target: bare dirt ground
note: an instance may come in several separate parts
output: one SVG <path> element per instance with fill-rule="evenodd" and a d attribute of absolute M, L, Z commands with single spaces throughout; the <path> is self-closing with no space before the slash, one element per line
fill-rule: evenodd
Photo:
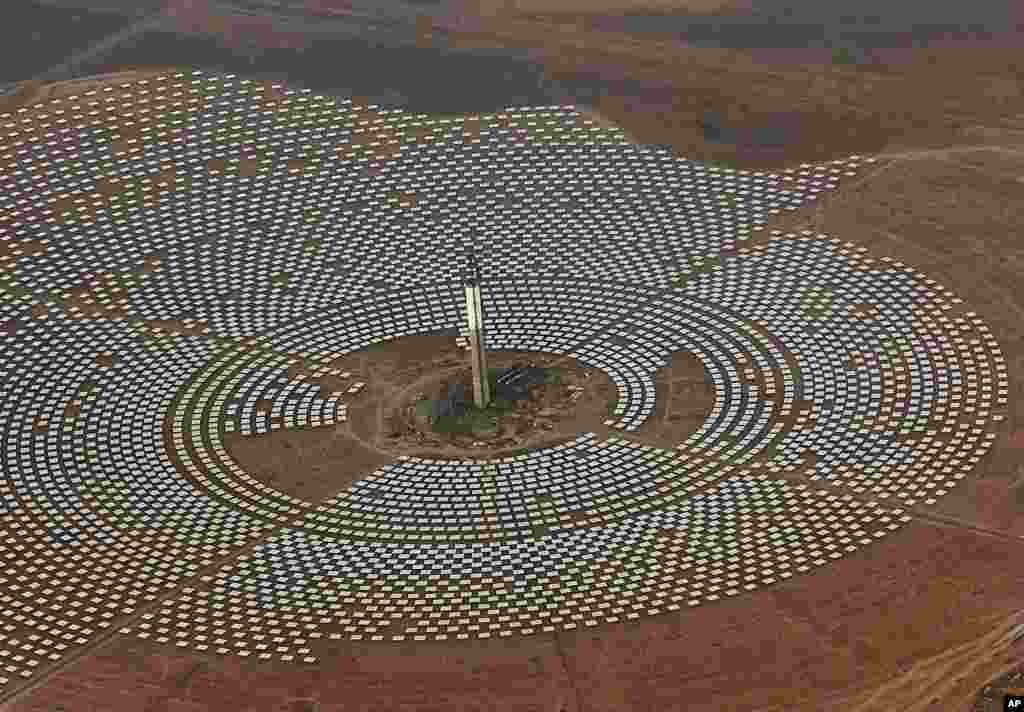
<path fill-rule="evenodd" d="M 902 148 L 936 148 L 975 143 L 979 127 L 1002 131 L 1001 138 L 1021 135 L 1024 110 L 1024 65 L 1008 36 L 995 47 L 975 42 L 932 41 L 925 47 L 883 49 L 873 53 L 872 61 L 857 65 L 835 64 L 829 51 L 741 50 L 690 47 L 677 38 L 653 33 L 636 34 L 594 27 L 587 18 L 607 18 L 600 9 L 567 11 L 573 4 L 553 3 L 553 9 L 524 12 L 514 3 L 492 3 L 492 11 L 473 15 L 473 0 L 468 0 L 458 31 L 450 34 L 447 41 L 454 46 L 504 46 L 527 49 L 543 66 L 548 80 L 597 85 L 601 89 L 587 103 L 644 143 L 670 146 L 676 154 L 697 160 L 722 162 L 736 168 L 762 169 Z M 793 140 L 780 151 L 707 142 L 696 123 L 707 112 L 717 112 L 725 123 L 740 130 L 774 126 L 790 130 Z"/>
<path fill-rule="evenodd" d="M 463 352 L 450 352 L 442 357 L 442 363 L 459 363 L 445 370 L 428 368 L 421 363 L 411 375 L 387 377 L 376 407 L 378 415 L 353 418 L 353 431 L 359 439 L 398 453 L 427 457 L 497 457 L 568 441 L 583 433 L 592 432 L 603 438 L 619 433 L 607 424 L 618 399 L 616 387 L 607 374 L 568 357 L 535 352 L 491 351 L 488 357 L 488 367 L 498 369 L 527 364 L 549 369 L 560 381 L 532 388 L 529 398 L 519 402 L 505 415 L 499 417 L 493 433 L 486 436 L 428 435 L 430 428 L 416 423 L 409 413 L 418 397 L 436 397 L 452 382 L 461 382 L 471 394 L 469 373 Z M 699 360 L 690 354 L 681 352 L 675 355 L 671 363 L 656 374 L 657 406 L 646 423 L 635 434 L 635 440 L 663 447 L 673 447 L 697 429 L 710 412 L 714 401 L 714 389 Z M 408 349 L 403 340 L 392 348 Z"/>
<path fill-rule="evenodd" d="M 594 631 L 464 645 L 338 646 L 336 657 L 307 670 L 177 652 L 171 648 L 114 639 L 60 670 L 35 689 L 1 708 L 15 712 L 131 710 L 196 712 L 230 706 L 241 711 L 337 712 L 387 710 L 586 712 L 633 710 L 812 712 L 827 709 L 995 712 L 1003 690 L 1018 689 L 1024 656 L 1019 636 L 1024 599 L 1024 307 L 1024 256 L 1019 239 L 1024 197 L 1024 68 L 1018 53 L 975 45 L 951 55 L 927 48 L 901 51 L 901 62 L 849 68 L 726 50 L 695 50 L 666 41 L 587 29 L 564 18 L 502 18 L 497 10 L 476 17 L 476 28 L 459 41 L 532 47 L 553 77 L 596 76 L 609 87 L 595 102 L 596 111 L 621 125 L 640 141 L 669 145 L 680 155 L 747 168 L 781 169 L 798 163 L 872 153 L 887 157 L 871 175 L 810 207 L 772 219 L 768 227 L 813 229 L 870 247 L 873 256 L 891 256 L 919 269 L 956 292 L 994 329 L 1010 374 L 1009 412 L 1000 440 L 974 473 L 931 511 L 971 525 L 939 524 L 914 511 L 918 521 L 885 540 L 819 571 L 734 600 Z M 309 463 L 361 460 L 355 470 L 368 471 L 380 455 L 361 442 L 315 431 L 273 434 L 247 451 L 236 443 L 231 451 L 251 471 L 316 470 Z M 694 121 L 709 108 L 751 125 L 780 112 L 801 123 L 800 140 L 780 154 L 768 155 L 705 142 Z M 338 484 L 312 479 L 308 490 L 293 482 L 297 496 L 316 498 Z M 388 365 L 393 374 L 410 364 Z"/>
<path fill-rule="evenodd" d="M 862 712 L 938 709 L 966 712 L 982 682 L 1013 667 L 1022 654 L 1020 642 L 1010 642 L 1020 621 L 1020 544 L 941 526 L 914 523 L 892 537 L 809 575 L 731 600 L 629 624 L 606 625 L 592 631 L 463 644 L 396 644 L 377 646 L 339 642 L 331 656 L 312 666 L 269 664 L 179 652 L 172 648 L 118 638 L 49 678 L 45 684 L 3 709 L 25 712 L 64 710 L 210 710 L 229 706 L 242 712 L 383 712 L 392 710 L 573 712 L 647 710 L 714 712 L 739 708 L 775 712 L 853 709 Z"/>
<path fill-rule="evenodd" d="M 448 334 L 426 334 L 403 337 L 371 346 L 332 362 L 329 367 L 357 375 L 366 388 L 350 400 L 346 422 L 301 430 L 280 430 L 253 436 L 225 433 L 225 446 L 247 472 L 273 488 L 310 501 L 321 501 L 400 455 L 445 459 L 503 457 L 572 440 L 589 431 L 601 438 L 623 434 L 607 424 L 618 399 L 617 389 L 608 375 L 566 356 L 537 352 L 493 350 L 488 353 L 488 368 L 499 369 L 519 365 L 537 365 L 557 375 L 560 382 L 532 387 L 530 395 L 497 419 L 497 425 L 483 434 L 438 433 L 414 413 L 417 401 L 440 397 L 450 383 L 461 382 L 471 398 L 470 374 L 465 350 Z M 715 389 L 698 357 L 679 351 L 655 374 L 656 406 L 648 420 L 629 438 L 657 447 L 672 448 L 699 428 L 710 412 L 715 400 Z M 326 378 L 320 383 L 323 397 L 341 384 Z"/>
<path fill-rule="evenodd" d="M 386 397 L 376 429 L 364 429 L 365 436 L 405 454 L 427 457 L 455 458 L 498 457 L 564 442 L 600 426 L 608 417 L 608 405 L 614 403 L 615 390 L 607 376 L 570 359 L 561 358 L 556 355 L 531 352 L 492 351 L 488 357 L 488 369 L 502 369 L 524 364 L 546 369 L 558 382 L 538 384 L 530 388 L 527 396 L 512 403 L 510 408 L 493 417 L 493 427 L 487 423 L 470 433 L 438 433 L 431 423 L 415 414 L 415 406 L 418 401 L 444 397 L 450 384 L 461 384 L 468 398 L 472 399 L 471 371 L 465 364 L 465 355 L 453 354 L 453 358 L 459 365 L 441 372 L 427 372 L 413 379 L 391 382 L 391 397 Z"/>
<path fill-rule="evenodd" d="M 230 453 L 255 477 L 279 490 L 317 502 L 401 455 L 446 459 L 497 457 L 570 440 L 592 430 L 610 431 L 602 422 L 609 418 L 608 405 L 615 402 L 616 391 L 606 374 L 552 354 L 492 351 L 489 358 L 489 368 L 500 368 L 521 363 L 556 364 L 563 383 L 533 389 L 533 397 L 501 418 L 493 433 L 471 435 L 437 434 L 409 413 L 421 395 L 433 397 L 450 382 L 470 383 L 466 354 L 449 335 L 413 335 L 378 344 L 332 362 L 331 367 L 358 375 L 366 388 L 350 401 L 346 422 L 299 431 L 281 430 L 252 437 L 228 433 L 225 442 Z M 329 383 L 322 386 L 322 396 L 336 385 Z"/>

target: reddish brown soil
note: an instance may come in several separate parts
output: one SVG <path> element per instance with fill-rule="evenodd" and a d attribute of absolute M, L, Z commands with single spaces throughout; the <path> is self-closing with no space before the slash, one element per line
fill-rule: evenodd
<path fill-rule="evenodd" d="M 706 712 L 749 708 L 773 712 L 816 712 L 827 708 L 879 712 L 895 709 L 924 710 L 934 696 L 950 712 L 968 711 L 978 680 L 1007 669 L 1023 652 L 1003 639 L 1020 607 L 1024 573 L 1017 564 L 1024 551 L 1023 544 L 938 526 L 914 524 L 869 548 L 806 576 L 743 597 L 625 625 L 609 625 L 593 631 L 468 644 L 384 645 L 338 644 L 335 656 L 308 667 L 201 656 L 118 638 L 47 679 L 46 684 L 4 708 L 6 712 L 49 712 L 62 706 L 67 710 L 204 710 L 230 707 L 240 712 L 448 710 L 567 712 L 654 710 Z"/>
<path fill-rule="evenodd" d="M 308 501 L 321 501 L 337 493 L 381 466 L 394 460 L 393 456 L 381 453 L 367 447 L 340 428 L 327 427 L 307 430 L 279 430 L 257 436 L 244 437 L 236 433 L 225 433 L 225 446 L 231 454 L 250 475 L 277 490 Z"/>

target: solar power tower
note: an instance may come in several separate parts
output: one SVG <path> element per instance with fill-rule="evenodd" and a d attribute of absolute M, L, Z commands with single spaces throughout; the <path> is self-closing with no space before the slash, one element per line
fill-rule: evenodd
<path fill-rule="evenodd" d="M 463 275 L 463 283 L 466 301 L 470 348 L 474 401 L 477 408 L 484 408 L 490 403 L 491 397 L 488 380 L 485 354 L 486 348 L 484 322 L 480 289 L 481 277 L 473 243 L 471 242 L 465 246 L 466 260 L 466 269 Z"/>

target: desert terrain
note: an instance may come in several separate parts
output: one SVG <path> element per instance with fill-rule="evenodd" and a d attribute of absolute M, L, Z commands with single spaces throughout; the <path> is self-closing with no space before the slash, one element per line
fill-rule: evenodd
<path fill-rule="evenodd" d="M 1010 384 L 1005 421 L 993 448 L 966 479 L 934 505 L 909 508 L 913 522 L 881 543 L 796 579 L 711 605 L 583 631 L 497 641 L 383 644 L 338 643 L 333 657 L 305 667 L 175 651 L 172 647 L 107 635 L 0 704 L 11 712 L 100 710 L 195 711 L 234 706 L 247 712 L 450 711 L 613 712 L 620 710 L 815 712 L 819 710 L 996 712 L 1003 691 L 1020 689 L 1024 667 L 1024 381 L 1024 77 L 1024 61 L 1008 42 L 959 39 L 877 50 L 859 64 L 836 62 L 833 51 L 691 47 L 677 38 L 607 29 L 622 14 L 748 13 L 753 3 L 716 2 L 635 4 L 468 0 L 440 8 L 437 33 L 422 42 L 526 51 L 539 66 L 553 103 L 584 102 L 591 116 L 624 129 L 635 142 L 670 147 L 675 155 L 741 170 L 774 171 L 859 154 L 879 159 L 861 178 L 794 212 L 770 217 L 766 230 L 833 234 L 918 269 L 958 295 L 989 325 L 1007 362 Z M 325 464 L 357 459 L 367 471 L 385 461 L 380 422 L 369 429 L 352 428 L 344 438 L 313 432 L 271 433 L 229 445 L 246 468 L 293 496 L 314 501 L 337 490 L 318 476 Z M 85 77 L 71 84 L 25 83 L 3 99 L 3 112 L 170 68 L 125 67 L 126 75 Z M 668 399 L 675 386 L 701 382 L 684 364 L 662 373 L 655 422 L 631 437 L 645 444 L 664 445 L 661 428 L 677 409 L 706 407 Z M 711 141 L 699 124 L 710 112 L 741 137 L 735 144 Z M 767 148 L 742 141 L 765 127 L 778 128 L 786 144 Z M 583 428 L 600 431 L 597 394 Z M 393 373 L 379 373 L 381 392 L 394 392 Z"/>

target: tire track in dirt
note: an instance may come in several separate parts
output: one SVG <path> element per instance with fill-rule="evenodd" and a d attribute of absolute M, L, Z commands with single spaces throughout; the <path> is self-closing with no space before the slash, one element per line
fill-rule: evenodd
<path fill-rule="evenodd" d="M 826 194 L 813 206 L 813 214 L 801 221 L 788 226 L 785 230 L 793 232 L 808 229 L 819 229 L 822 223 L 825 210 L 846 198 L 857 188 L 875 179 L 893 167 L 912 161 L 933 158 L 941 160 L 962 154 L 983 151 L 993 152 L 1002 155 L 1024 158 L 1024 151 L 991 144 L 972 144 L 964 146 L 956 146 L 939 149 L 928 149 L 897 151 L 890 151 L 873 154 L 869 157 L 884 163 L 849 183 L 846 183 L 833 192 Z M 917 244 L 908 243 L 889 233 L 885 233 L 886 237 L 900 244 L 911 247 L 916 251 L 925 251 L 941 259 L 942 255 Z"/>
<path fill-rule="evenodd" d="M 1024 157 L 1024 149 L 1018 150 L 1004 146 L 992 144 L 972 144 L 964 146 L 953 146 L 941 149 L 927 149 L 881 152 L 873 156 L 879 159 L 890 159 L 909 160 L 925 158 L 944 158 L 970 152 L 987 151 L 1017 157 Z"/>
<path fill-rule="evenodd" d="M 114 49 L 120 44 L 126 40 L 149 31 L 161 29 L 166 26 L 166 18 L 162 12 L 155 12 L 132 24 L 93 43 L 84 49 L 71 55 L 59 64 L 53 66 L 33 77 L 30 81 L 52 81 L 66 77 L 69 73 L 73 74 L 80 66 L 96 60 Z"/>
<path fill-rule="evenodd" d="M 1024 170 L 1019 174 L 1012 174 L 1005 171 L 998 170 L 990 166 L 975 164 L 959 159 L 952 154 L 941 159 L 942 160 L 965 170 L 969 170 L 993 178 L 1024 183 Z M 995 151 L 1007 155 L 1014 155 L 1010 153 Z"/>
<path fill-rule="evenodd" d="M 952 706 L 950 696 L 971 677 L 977 676 L 989 679 L 999 676 L 1014 667 L 1015 663 L 997 662 L 1014 644 L 1012 635 L 1024 618 L 1024 611 L 1019 611 L 1006 619 L 1001 615 L 991 619 L 1002 622 L 980 637 L 916 662 L 905 672 L 874 689 L 867 697 L 842 708 L 854 712 L 887 712 L 898 709 L 908 712 L 927 712 L 942 704 L 941 709 L 952 711 L 973 702 L 974 693 L 965 699 L 961 695 Z"/>

